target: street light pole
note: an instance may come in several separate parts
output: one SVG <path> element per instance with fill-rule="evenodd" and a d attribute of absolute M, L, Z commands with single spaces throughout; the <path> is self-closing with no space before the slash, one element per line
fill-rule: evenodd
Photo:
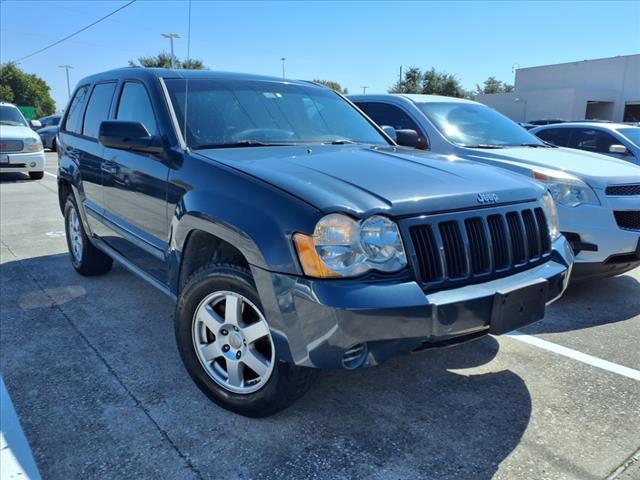
<path fill-rule="evenodd" d="M 366 93 L 366 89 L 370 87 L 367 86 L 363 86 L 361 87 L 363 90 L 363 95 L 367 94 Z"/>
<path fill-rule="evenodd" d="M 174 49 L 174 38 L 180 38 L 179 34 L 175 33 L 162 33 L 161 36 L 170 40 L 171 56 L 171 68 L 173 69 L 175 65 L 174 64 L 175 60 Z"/>
<path fill-rule="evenodd" d="M 282 77 L 285 78 L 285 64 L 286 58 L 284 57 L 281 58 L 282 66 Z"/>
<path fill-rule="evenodd" d="M 66 64 L 65 65 L 61 65 L 57 66 L 60 68 L 64 68 L 66 71 L 66 79 L 67 85 L 68 97 L 70 100 L 70 86 L 69 69 L 73 69 L 74 67 L 70 65 Z"/>

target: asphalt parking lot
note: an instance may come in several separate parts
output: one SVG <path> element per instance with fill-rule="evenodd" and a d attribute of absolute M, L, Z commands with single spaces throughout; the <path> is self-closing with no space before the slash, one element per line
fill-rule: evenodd
<path fill-rule="evenodd" d="M 68 260 L 62 218 L 57 205 L 55 153 L 47 153 L 47 174 L 42 181 L 30 181 L 26 175 L 6 174 L 0 178 L 1 299 L 0 326 L 1 372 L 43 479 L 97 478 L 390 479 L 427 478 L 450 479 L 640 479 L 640 270 L 596 283 L 571 287 L 563 299 L 549 307 L 546 319 L 522 331 L 523 336 L 487 337 L 467 345 L 396 359 L 380 367 L 359 372 L 325 372 L 304 398 L 274 417 L 256 420 L 234 415 L 210 403 L 191 381 L 179 359 L 173 335 L 173 303 L 159 292 L 117 265 L 109 275 L 85 279 L 74 272 Z"/>

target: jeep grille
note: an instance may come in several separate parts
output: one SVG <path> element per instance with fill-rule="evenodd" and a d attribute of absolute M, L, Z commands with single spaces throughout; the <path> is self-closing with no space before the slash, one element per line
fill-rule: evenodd
<path fill-rule="evenodd" d="M 543 210 L 539 207 L 515 209 L 512 207 L 507 209 L 467 212 L 452 219 L 445 215 L 412 222 L 409 231 L 414 253 L 414 269 L 424 288 L 440 287 L 458 283 L 473 283 L 511 274 L 515 271 L 525 269 L 545 261 L 551 251 L 551 246 L 548 227 Z"/>

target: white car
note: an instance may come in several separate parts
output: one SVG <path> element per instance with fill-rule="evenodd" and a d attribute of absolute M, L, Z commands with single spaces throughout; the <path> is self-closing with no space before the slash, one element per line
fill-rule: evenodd
<path fill-rule="evenodd" d="M 619 274 L 640 266 L 640 167 L 611 157 L 579 150 L 555 147 L 544 142 L 495 110 L 474 101 L 431 95 L 368 95 L 348 97 L 372 119 L 396 137 L 399 144 L 421 148 L 448 155 L 453 162 L 457 158 L 469 159 L 504 168 L 532 177 L 546 184 L 557 203 L 561 230 L 572 246 L 576 255 L 572 278 L 591 279 Z"/>
<path fill-rule="evenodd" d="M 617 123 L 599 122 L 572 122 L 568 123 L 556 124 L 543 126 L 531 129 L 531 132 L 546 142 L 558 146 L 599 153 L 640 165 L 640 127 Z"/>
<path fill-rule="evenodd" d="M 32 179 L 40 179 L 44 177 L 45 156 L 43 146 L 39 135 L 32 128 L 37 128 L 41 123 L 37 121 L 28 122 L 16 106 L 5 102 L 0 102 L 0 173 L 28 173 Z"/>

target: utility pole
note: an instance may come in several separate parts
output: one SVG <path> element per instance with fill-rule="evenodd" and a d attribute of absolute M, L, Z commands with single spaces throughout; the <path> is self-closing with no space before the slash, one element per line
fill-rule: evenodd
<path fill-rule="evenodd" d="M 363 95 L 367 94 L 366 93 L 366 89 L 370 87 L 367 86 L 363 86 L 361 87 L 363 90 Z"/>
<path fill-rule="evenodd" d="M 67 85 L 68 97 L 70 100 L 70 86 L 69 69 L 73 69 L 74 67 L 70 65 L 66 64 L 65 65 L 61 65 L 57 66 L 60 68 L 64 68 L 66 71 L 66 79 Z"/>
<path fill-rule="evenodd" d="M 402 72 L 403 68 L 401 64 L 399 70 L 399 81 L 402 82 Z"/>
<path fill-rule="evenodd" d="M 286 58 L 284 57 L 281 58 L 282 66 L 282 77 L 285 78 L 285 64 Z"/>
<path fill-rule="evenodd" d="M 180 38 L 179 34 L 175 33 L 162 33 L 161 36 L 170 40 L 171 56 L 171 66 L 172 70 L 175 67 L 174 62 L 175 64 L 174 45 L 174 38 Z"/>

